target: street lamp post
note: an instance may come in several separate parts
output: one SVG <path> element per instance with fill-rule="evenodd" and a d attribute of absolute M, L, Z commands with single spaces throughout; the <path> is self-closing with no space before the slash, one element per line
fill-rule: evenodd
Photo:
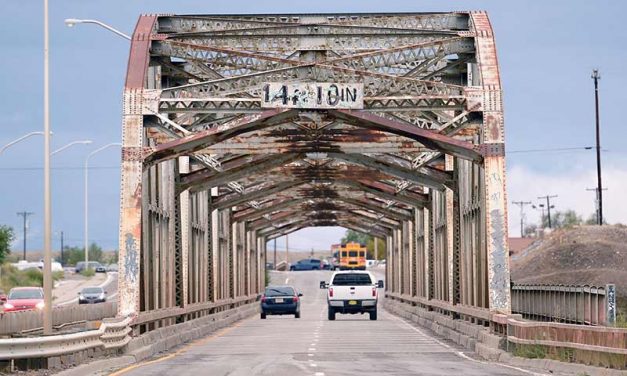
<path fill-rule="evenodd" d="M 84 167 L 84 234 L 85 264 L 85 268 L 88 269 L 89 254 L 88 225 L 88 171 L 89 159 L 94 155 L 108 148 L 115 146 L 121 146 L 121 143 L 110 143 L 99 148 L 95 150 L 88 154 L 85 160 Z"/>
<path fill-rule="evenodd" d="M 68 27 L 72 27 L 76 24 L 86 23 L 95 24 L 104 28 L 127 40 L 131 40 L 130 36 L 102 22 L 97 20 L 87 19 L 73 19 L 72 18 L 63 20 Z"/>
<path fill-rule="evenodd" d="M 51 249 L 51 203 L 50 180 L 50 127 L 49 104 L 49 19 L 48 15 L 49 11 L 48 0 L 44 0 L 44 103 L 43 107 L 44 117 L 44 256 L 43 275 L 44 297 L 43 328 L 44 335 L 48 335 L 52 333 L 52 281 L 51 264 L 52 260 Z"/>

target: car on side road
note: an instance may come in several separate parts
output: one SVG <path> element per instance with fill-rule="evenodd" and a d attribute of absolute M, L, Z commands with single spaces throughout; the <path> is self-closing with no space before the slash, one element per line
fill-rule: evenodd
<path fill-rule="evenodd" d="M 102 273 L 106 273 L 106 269 L 103 265 L 98 262 L 94 261 L 89 261 L 88 263 L 88 267 L 96 272 Z M 86 269 L 86 263 L 83 261 L 79 261 L 81 262 L 77 262 L 75 269 L 75 273 L 80 273 L 84 270 Z"/>
<path fill-rule="evenodd" d="M 321 260 L 319 259 L 302 259 L 304 260 L 299 260 L 296 264 L 292 264 L 290 267 L 290 271 L 294 271 L 317 270 L 322 270 L 324 266 Z"/>
<path fill-rule="evenodd" d="M 267 286 L 261 298 L 261 319 L 266 319 L 266 315 L 289 315 L 293 314 L 296 318 L 300 318 L 300 299 L 303 295 L 297 292 L 293 286 Z"/>
<path fill-rule="evenodd" d="M 116 263 L 111 263 L 113 264 L 109 264 L 106 269 L 107 272 L 118 272 L 118 264 Z"/>
<path fill-rule="evenodd" d="M 11 289 L 7 297 L 7 300 L 3 307 L 4 312 L 10 312 L 30 310 L 42 310 L 44 307 L 44 300 L 43 289 L 39 287 L 16 287 Z"/>
<path fill-rule="evenodd" d="M 78 304 L 87 304 L 102 303 L 106 302 L 106 291 L 101 287 L 84 287 L 78 294 Z"/>
<path fill-rule="evenodd" d="M 382 280 L 377 281 L 373 274 L 367 271 L 358 271 L 352 270 L 335 272 L 328 283 L 325 280 L 320 282 L 320 289 L 327 289 L 328 320 L 335 320 L 337 313 L 347 314 L 368 313 L 371 320 L 377 320 L 378 288 L 383 288 L 384 285 Z"/>
<path fill-rule="evenodd" d="M 0 305 L 4 304 L 7 300 L 7 296 L 4 290 L 0 289 Z"/>

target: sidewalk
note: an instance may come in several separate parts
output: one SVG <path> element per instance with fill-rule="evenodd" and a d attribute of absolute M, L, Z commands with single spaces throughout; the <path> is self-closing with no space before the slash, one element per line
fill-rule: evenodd
<path fill-rule="evenodd" d="M 66 272 L 65 274 L 67 277 L 62 280 L 57 282 L 53 290 L 53 301 L 54 305 L 63 305 L 68 304 L 76 300 L 78 295 L 82 288 L 90 286 L 99 286 L 107 280 L 107 274 L 103 273 L 96 273 L 93 277 L 89 278 L 83 276 L 79 274 L 70 273 Z"/>

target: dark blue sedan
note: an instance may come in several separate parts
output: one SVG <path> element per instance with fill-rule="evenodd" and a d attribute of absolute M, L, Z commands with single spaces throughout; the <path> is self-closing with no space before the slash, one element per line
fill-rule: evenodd
<path fill-rule="evenodd" d="M 291 265 L 290 268 L 291 271 L 314 270 L 322 270 L 324 267 L 324 265 L 320 259 L 302 259 L 304 260 L 300 260 L 295 264 Z"/>
<path fill-rule="evenodd" d="M 261 319 L 266 319 L 266 315 L 276 315 L 293 314 L 296 318 L 300 318 L 300 298 L 302 294 L 296 292 L 294 288 L 290 286 L 268 286 L 266 289 L 261 299 Z"/>

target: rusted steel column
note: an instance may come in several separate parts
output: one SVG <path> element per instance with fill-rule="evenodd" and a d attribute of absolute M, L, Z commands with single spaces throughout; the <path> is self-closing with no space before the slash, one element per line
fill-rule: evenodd
<path fill-rule="evenodd" d="M 210 243 L 211 251 L 211 271 L 209 283 L 211 284 L 210 292 L 212 301 L 215 301 L 219 299 L 220 286 L 218 277 L 219 273 L 216 271 L 222 266 L 218 263 L 219 243 L 219 223 L 220 219 L 218 214 L 218 210 L 214 210 L 212 208 L 210 216 L 211 216 L 210 227 L 211 239 Z M 216 187 L 211 189 L 210 193 L 212 198 L 218 195 L 218 188 Z"/>
<path fill-rule="evenodd" d="M 494 312 L 505 313 L 511 313 L 509 257 L 507 239 L 508 234 L 507 219 L 505 168 L 504 127 L 500 78 L 495 43 L 491 26 L 487 14 L 483 12 L 471 12 L 471 19 L 472 29 L 475 33 L 476 54 L 481 80 L 480 85 L 482 90 L 483 124 L 481 146 L 484 162 L 486 232 L 489 302 L 489 309 Z"/>
<path fill-rule="evenodd" d="M 180 234 L 179 234 L 181 241 L 180 247 L 181 272 L 181 287 L 180 306 L 183 307 L 187 306 L 189 299 L 189 294 L 194 292 L 190 290 L 189 269 L 190 263 L 189 261 L 191 248 L 190 250 L 191 221 L 192 219 L 190 213 L 190 195 L 189 190 L 185 190 L 179 193 L 179 197 L 180 203 L 179 207 L 180 213 Z M 178 157 L 178 172 L 177 181 L 179 176 L 190 172 L 189 165 L 189 157 Z"/>
<path fill-rule="evenodd" d="M 139 20 L 132 38 L 125 87 L 123 96 L 124 100 L 122 132 L 122 161 L 120 207 L 119 248 L 119 274 L 118 291 L 119 297 L 118 314 L 122 316 L 137 314 L 140 309 L 139 301 L 140 293 L 140 255 L 142 243 L 141 230 L 142 204 L 143 142 L 143 133 L 142 98 L 149 59 L 150 35 L 156 16 L 142 16 Z"/>

